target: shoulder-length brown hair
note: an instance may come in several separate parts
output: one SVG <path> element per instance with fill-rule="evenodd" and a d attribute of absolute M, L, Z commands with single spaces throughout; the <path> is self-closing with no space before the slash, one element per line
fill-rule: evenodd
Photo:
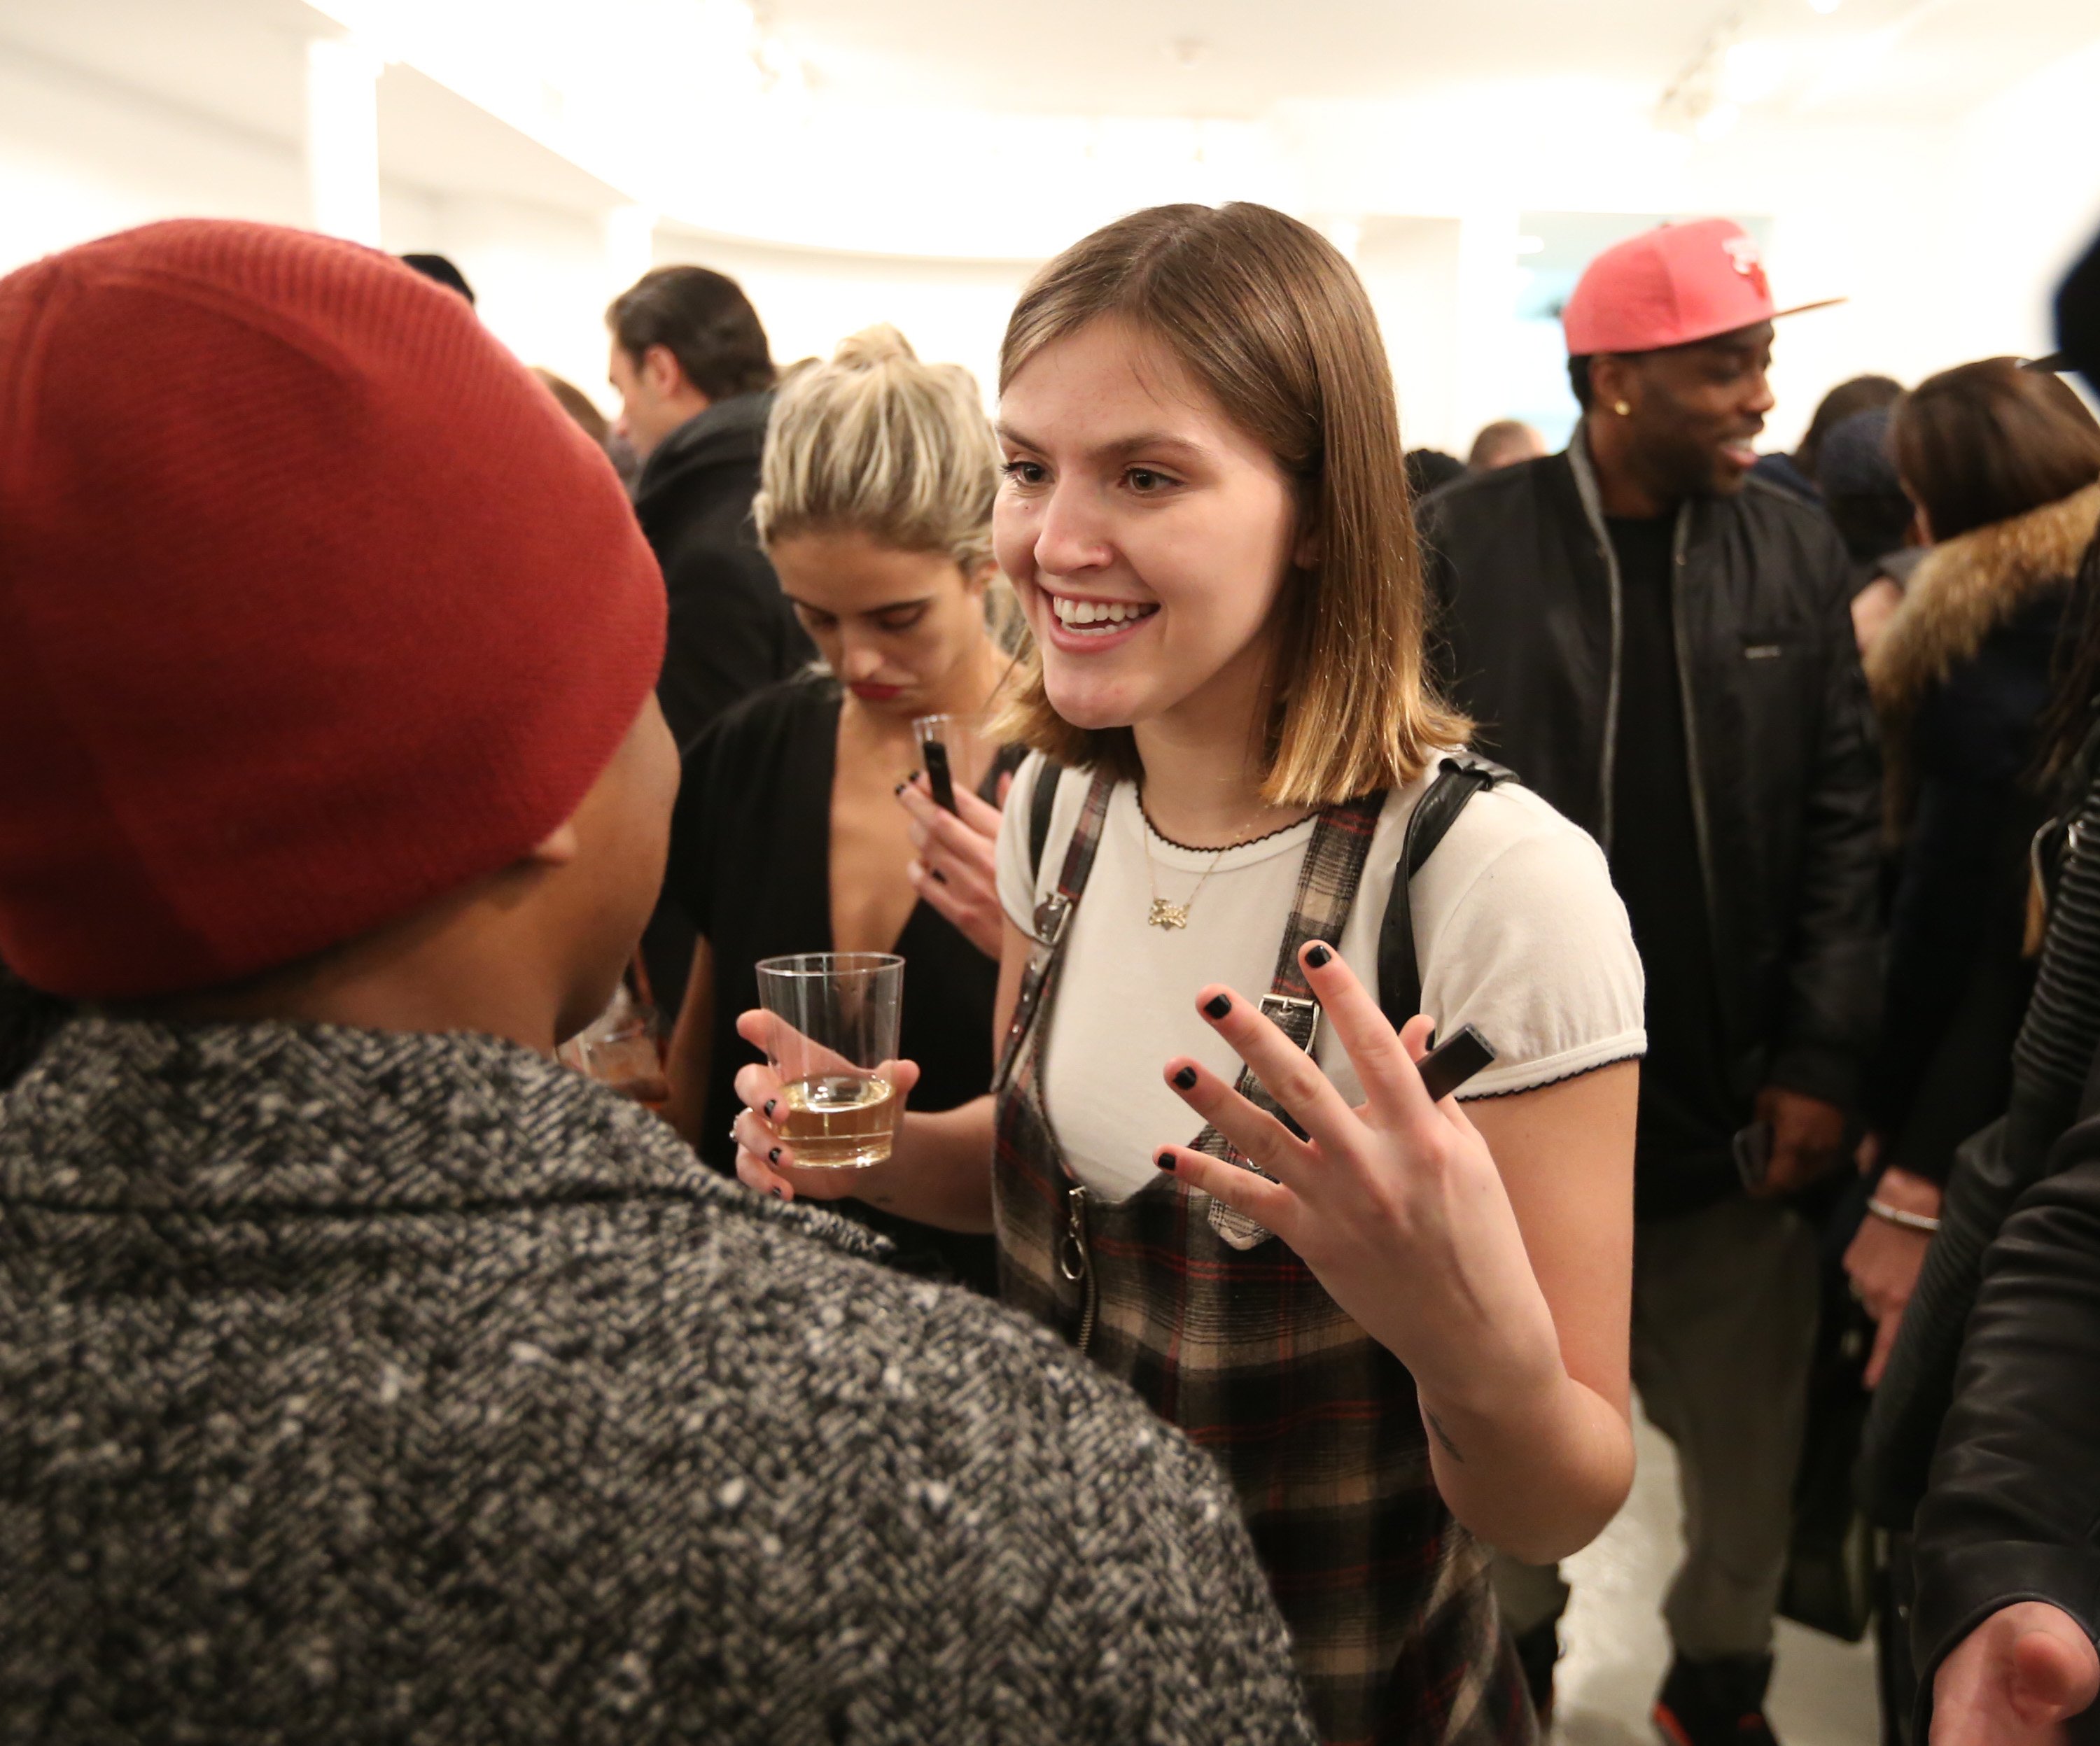
<path fill-rule="evenodd" d="M 1374 315 L 1357 275 L 1327 240 L 1305 224 L 1258 204 L 1235 203 L 1216 209 L 1185 204 L 1140 211 L 1102 228 L 1049 262 L 1024 291 L 1008 326 L 999 362 L 1001 390 L 1040 350 L 1102 317 L 1120 317 L 1167 347 L 1239 426 L 1265 444 L 1299 487 L 1301 518 L 1318 559 L 1285 582 L 1269 720 L 1264 725 L 1264 798 L 1275 805 L 1323 806 L 1415 779 L 1437 750 L 1462 744 L 1469 725 L 1432 694 L 1424 670 L 1425 596 L 1405 480 L 1393 384 Z M 1030 653 L 1002 723 L 1006 734 L 1068 765 L 1105 767 L 1120 778 L 1142 774 L 1130 730 L 1082 730 L 1060 718 L 1046 698 L 1039 655 Z"/>
<path fill-rule="evenodd" d="M 2025 368 L 2016 358 L 1998 357 L 1960 365 L 1931 377 L 1894 405 L 1890 441 L 1893 458 L 1903 483 L 1925 509 L 1933 540 L 1941 541 L 2058 500 L 2100 479 L 2100 425 L 2072 390 L 2050 371 Z"/>

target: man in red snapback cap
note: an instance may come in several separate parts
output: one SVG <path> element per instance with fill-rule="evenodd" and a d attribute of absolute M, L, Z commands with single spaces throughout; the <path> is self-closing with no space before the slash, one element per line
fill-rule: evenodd
<path fill-rule="evenodd" d="M 1637 1144 L 1633 1372 L 1650 1417 L 1678 1445 L 1688 1499 L 1687 1553 L 1664 1608 L 1676 1653 L 1656 1714 L 1675 1746 L 1754 1746 L 1771 1735 L 1762 1713 L 1817 1311 L 1814 1240 L 1783 1198 L 1838 1163 L 1860 1067 L 1877 1025 L 1878 760 L 1849 615 L 1850 566 L 1836 530 L 1818 509 L 1752 476 L 1755 440 L 1773 403 L 1767 377 L 1777 310 L 1754 240 L 1727 219 L 1652 229 L 1604 252 L 1585 271 L 1562 316 L 1581 418 L 1566 452 L 1457 484 L 1429 500 L 1423 514 L 1454 701 L 1480 723 L 1480 743 L 1601 842 L 1648 972 L 1647 1032 Z M 1503 1566 L 1498 1583 L 1542 1704 L 1550 1703 L 1556 1621 L 1567 1595 L 1555 1573 Z"/>
<path fill-rule="evenodd" d="M 654 695 L 666 622 L 662 580 L 605 456 L 453 294 L 372 250 L 260 225 L 181 221 L 86 244 L 0 280 L 0 956 L 77 1016 L 0 1038 L 29 1068 L 0 1098 L 0 1738 L 9 1741 L 651 1741 L 1308 1739 L 1284 1631 L 1217 1471 L 1127 1392 L 979 1301 L 877 1265 L 881 1246 L 824 1213 L 759 1199 L 705 1169 L 665 1124 L 550 1058 L 606 1002 L 658 893 L 678 761 Z M 1141 1619 L 1146 1654 L 1104 1656 Z"/>

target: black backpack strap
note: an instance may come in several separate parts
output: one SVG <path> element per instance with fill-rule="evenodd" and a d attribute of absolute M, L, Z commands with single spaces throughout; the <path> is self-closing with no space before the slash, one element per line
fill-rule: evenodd
<path fill-rule="evenodd" d="M 1489 761 L 1468 753 L 1448 756 L 1440 761 L 1438 774 L 1410 816 L 1379 935 L 1378 957 L 1379 992 L 1381 1007 L 1396 1030 L 1420 1011 L 1423 990 L 1411 906 L 1411 882 L 1475 795 L 1502 783 L 1517 780 L 1511 772 Z"/>
<path fill-rule="evenodd" d="M 1059 783 L 1063 772 L 1063 766 L 1046 758 L 1039 769 L 1032 791 L 1030 818 L 1030 866 L 1031 878 L 1039 881 L 1040 867 L 1049 836 Z"/>

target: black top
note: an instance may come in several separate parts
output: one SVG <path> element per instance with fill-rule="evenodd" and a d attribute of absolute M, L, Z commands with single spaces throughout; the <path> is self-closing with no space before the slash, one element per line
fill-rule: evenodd
<path fill-rule="evenodd" d="M 1708 915 L 1692 805 L 1685 720 L 1675 648 L 1672 589 L 1674 516 L 1649 520 L 1607 518 L 1620 572 L 1622 604 L 1620 703 L 1612 781 L 1614 829 L 1610 858 L 1614 882 L 1626 905 L 1646 976 L 1648 1052 L 1642 1070 L 1637 1135 L 1636 1210 L 1645 1216 L 1688 1210 L 1723 1197 L 1735 1181 L 1729 1141 L 1741 1117 L 1727 1087 Z"/>
<path fill-rule="evenodd" d="M 698 1150 L 706 1162 L 726 1173 L 735 1170 L 729 1127 L 741 1108 L 733 1082 L 741 1067 L 764 1058 L 735 1031 L 737 1016 L 759 1005 L 755 964 L 768 956 L 832 950 L 830 822 L 841 688 L 830 676 L 810 674 L 766 689 L 721 716 L 688 750 L 673 823 L 664 901 L 681 910 L 711 946 L 714 970 L 709 1078 Z M 893 949 L 907 960 L 900 1048 L 922 1071 L 911 1106 L 928 1112 L 952 1109 L 988 1091 L 993 1071 L 991 1032 L 999 967 L 923 901 L 914 907 Z M 893 1237 L 912 1265 L 940 1266 L 969 1284 L 994 1289 L 992 1239 L 942 1232 L 849 1201 L 837 1208 Z"/>

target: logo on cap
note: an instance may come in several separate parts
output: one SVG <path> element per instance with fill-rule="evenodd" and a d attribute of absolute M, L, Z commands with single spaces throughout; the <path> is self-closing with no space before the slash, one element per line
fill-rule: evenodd
<path fill-rule="evenodd" d="M 1738 235 L 1723 238 L 1723 245 L 1736 272 L 1750 280 L 1754 289 L 1761 298 L 1769 298 L 1771 293 L 1758 246 L 1753 239 L 1746 236 Z"/>

